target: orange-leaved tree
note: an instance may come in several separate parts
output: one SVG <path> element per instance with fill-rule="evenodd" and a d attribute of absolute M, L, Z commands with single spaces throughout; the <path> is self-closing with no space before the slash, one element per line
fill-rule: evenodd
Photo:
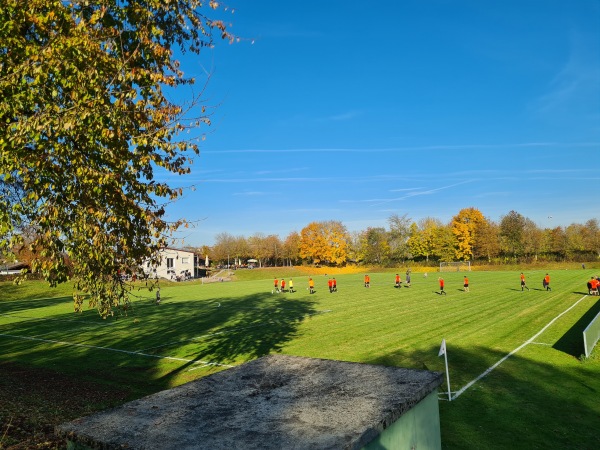
<path fill-rule="evenodd" d="M 312 222 L 302 229 L 300 236 L 300 254 L 301 258 L 306 259 L 315 264 L 323 263 L 337 265 L 345 263 L 347 258 L 349 236 L 346 228 L 340 221 L 325 221 L 323 222 Z"/>
<path fill-rule="evenodd" d="M 452 232 L 456 238 L 456 250 L 455 255 L 458 260 L 470 260 L 473 256 L 473 248 L 475 244 L 477 235 L 477 231 L 480 226 L 486 222 L 486 220 L 481 212 L 477 208 L 469 207 L 461 210 L 452 220 Z"/>

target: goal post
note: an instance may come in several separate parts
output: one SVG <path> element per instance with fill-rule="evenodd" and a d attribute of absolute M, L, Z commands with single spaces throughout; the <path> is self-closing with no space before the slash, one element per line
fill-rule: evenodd
<path fill-rule="evenodd" d="M 471 266 L 470 261 L 459 261 L 457 262 L 440 262 L 440 267 L 439 272 L 452 272 L 471 271 Z"/>
<path fill-rule="evenodd" d="M 595 346 L 600 339 L 600 312 L 589 324 L 583 332 L 583 336 L 585 356 L 588 357 L 590 356 Z"/>

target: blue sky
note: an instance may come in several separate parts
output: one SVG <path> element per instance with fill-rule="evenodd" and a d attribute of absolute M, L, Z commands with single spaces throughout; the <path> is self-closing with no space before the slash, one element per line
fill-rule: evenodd
<path fill-rule="evenodd" d="M 178 234 L 188 245 L 213 245 L 216 233 L 250 236 L 255 233 L 276 234 L 283 238 L 313 221 L 340 220 L 351 231 L 384 225 L 392 214 L 406 215 L 415 221 L 430 216 L 447 222 L 463 208 L 475 207 L 495 222 L 513 209 L 545 228 L 583 222 L 600 216 L 600 0 L 508 0 L 498 1 L 384 0 L 375 2 L 339 0 L 303 1 L 231 0 L 222 16 L 232 23 L 231 31 L 244 39 L 233 45 L 224 42 L 198 56 L 186 54 L 181 62 L 186 75 L 196 76 L 199 90 L 210 72 L 211 76 L 202 98 L 207 106 L 215 106 L 210 127 L 191 132 L 191 137 L 207 134 L 189 177 L 167 177 L 174 186 L 196 186 L 168 210 L 170 217 L 198 221 L 195 227 Z"/>

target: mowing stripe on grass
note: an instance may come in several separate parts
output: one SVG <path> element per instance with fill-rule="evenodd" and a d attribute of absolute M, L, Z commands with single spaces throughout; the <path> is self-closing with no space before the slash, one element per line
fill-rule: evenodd
<path fill-rule="evenodd" d="M 218 331 L 186 339 L 182 339 L 177 341 L 173 341 L 163 344 L 138 350 L 135 352 L 144 352 L 155 349 L 176 344 L 180 344 L 186 342 L 195 341 L 204 339 L 219 335 L 230 334 L 237 331 L 255 328 L 261 328 L 269 324 L 278 324 L 284 322 L 273 320 L 271 320 L 260 324 L 243 327 L 232 328 L 222 331 Z M 315 315 L 328 313 L 333 311 L 331 310 L 324 310 L 309 314 L 305 314 L 303 317 L 310 317 Z"/>
<path fill-rule="evenodd" d="M 458 391 L 456 393 L 452 399 L 453 400 L 457 398 L 468 389 L 477 382 L 481 379 L 486 376 L 490 373 L 497 367 L 510 357 L 526 346 L 530 344 L 534 343 L 534 340 L 550 327 L 553 323 L 580 303 L 584 299 L 589 295 L 585 295 L 581 298 L 571 306 L 561 313 L 554 318 L 536 334 L 521 345 L 506 355 L 489 368 Z"/>
<path fill-rule="evenodd" d="M 4 337 L 22 340 L 34 341 L 48 343 L 92 349 L 109 351 L 138 356 L 184 362 L 189 362 L 195 364 L 202 364 L 208 366 L 233 367 L 235 366 L 230 365 L 199 360 L 193 360 L 189 359 L 143 353 L 135 351 L 130 351 L 106 347 L 94 346 L 86 344 L 72 343 L 61 341 L 33 337 L 21 336 L 6 334 L 0 334 L 0 337 Z"/>

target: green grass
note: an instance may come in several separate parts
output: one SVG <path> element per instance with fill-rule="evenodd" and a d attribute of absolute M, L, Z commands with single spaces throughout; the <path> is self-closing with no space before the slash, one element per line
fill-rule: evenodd
<path fill-rule="evenodd" d="M 462 292 L 462 273 L 445 273 L 447 296 L 437 295 L 437 274 L 414 274 L 411 288 L 394 289 L 392 272 L 371 273 L 371 289 L 362 287 L 363 274 L 337 275 L 338 293 L 329 294 L 325 275 L 315 276 L 317 293 L 309 296 L 306 276 L 294 268 L 269 271 L 249 270 L 239 276 L 250 280 L 201 285 L 198 281 L 162 285 L 162 305 L 153 304 L 153 294 L 141 289 L 128 315 L 102 320 L 93 309 L 78 315 L 73 313 L 69 286 L 52 290 L 35 281 L 19 286 L 0 282 L 0 352 L 3 361 L 51 369 L 72 376 L 130 390 L 130 397 L 136 397 L 180 384 L 225 368 L 214 364 L 235 365 L 274 352 L 304 356 L 444 371 L 444 358 L 437 356 L 441 340 L 446 338 L 451 388 L 454 393 L 532 337 L 576 302 L 576 306 L 555 320 L 543 333 L 450 403 L 444 399 L 445 383 L 439 391 L 443 449 L 600 449 L 600 359 L 597 349 L 589 359 L 583 358 L 582 330 L 600 310 L 600 298 L 586 296 L 585 284 L 593 270 L 551 270 L 553 291 L 542 291 L 543 270 L 526 271 L 530 292 L 520 292 L 518 272 L 470 272 L 471 293 Z M 272 276 L 294 277 L 296 294 L 271 294 Z"/>

